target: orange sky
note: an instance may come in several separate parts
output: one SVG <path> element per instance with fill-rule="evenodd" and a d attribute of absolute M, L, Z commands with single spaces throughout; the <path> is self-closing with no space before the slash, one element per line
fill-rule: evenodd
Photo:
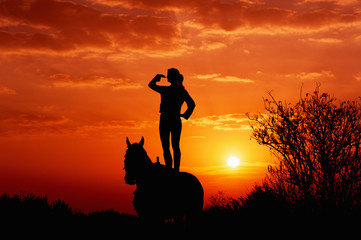
<path fill-rule="evenodd" d="M 261 182 L 267 170 L 267 165 L 274 161 L 267 150 L 252 140 L 245 112 L 263 112 L 263 98 L 269 90 L 279 99 L 296 102 L 303 84 L 303 92 L 313 91 L 317 83 L 321 83 L 321 89 L 343 99 L 353 99 L 361 94 L 361 1 L 357 0 L 196 0 L 71 0 L 0 0 L 0 193 L 25 193 L 46 194 L 51 200 L 61 198 L 75 208 L 86 212 L 111 208 L 123 212 L 133 213 L 131 202 L 134 186 L 125 185 L 123 167 L 126 135 L 133 142 L 145 137 L 145 148 L 153 161 L 162 154 L 158 131 L 160 97 L 146 86 L 157 73 L 165 74 L 169 67 L 177 67 L 185 77 L 184 85 L 197 104 L 191 119 L 183 122 L 181 142 L 182 158 L 181 169 L 195 174 L 201 181 L 205 189 L 206 199 L 220 190 L 233 197 L 247 193 L 255 182 Z M 236 169 L 227 168 L 226 159 L 232 155 L 237 155 L 243 163 Z"/>

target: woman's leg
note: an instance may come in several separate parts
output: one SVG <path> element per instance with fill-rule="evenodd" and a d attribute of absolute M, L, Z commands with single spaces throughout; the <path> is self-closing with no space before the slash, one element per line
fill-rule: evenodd
<path fill-rule="evenodd" d="M 173 122 L 171 130 L 171 136 L 173 152 L 174 160 L 174 169 L 179 172 L 181 155 L 180 146 L 180 139 L 182 127 L 181 119 L 177 119 Z"/>
<path fill-rule="evenodd" d="M 160 120 L 159 127 L 160 138 L 161 140 L 163 151 L 164 160 L 167 167 L 172 168 L 172 157 L 170 151 L 170 127 L 168 121 L 165 121 L 167 120 L 161 118 Z"/>

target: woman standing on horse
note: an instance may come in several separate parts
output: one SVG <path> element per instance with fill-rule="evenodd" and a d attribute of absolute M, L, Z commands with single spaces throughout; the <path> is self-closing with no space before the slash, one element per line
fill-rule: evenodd
<path fill-rule="evenodd" d="M 167 79 L 171 86 L 160 86 L 156 83 L 166 76 L 158 74 L 150 81 L 148 86 L 153 90 L 161 94 L 160 114 L 161 113 L 159 125 L 159 129 L 163 150 L 163 154 L 166 166 L 172 168 L 172 162 L 173 164 L 172 156 L 170 152 L 170 136 L 173 150 L 174 166 L 175 171 L 179 171 L 181 154 L 179 145 L 182 126 L 181 117 L 188 119 L 191 115 L 195 107 L 195 103 L 183 86 L 183 75 L 181 75 L 178 69 L 170 68 L 168 70 Z M 180 112 L 184 101 L 187 105 L 187 109 L 182 115 Z"/>

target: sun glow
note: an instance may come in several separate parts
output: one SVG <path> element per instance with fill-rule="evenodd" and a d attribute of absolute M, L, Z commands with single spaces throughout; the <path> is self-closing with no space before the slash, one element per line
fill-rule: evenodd
<path fill-rule="evenodd" d="M 229 165 L 231 168 L 235 168 L 239 166 L 240 165 L 240 161 L 238 157 L 234 156 L 230 156 L 227 160 L 228 167 Z"/>

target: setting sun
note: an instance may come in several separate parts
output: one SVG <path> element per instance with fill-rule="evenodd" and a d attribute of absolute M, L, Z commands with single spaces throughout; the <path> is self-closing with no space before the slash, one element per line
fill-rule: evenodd
<path fill-rule="evenodd" d="M 240 165 L 240 161 L 238 157 L 234 156 L 230 156 L 227 161 L 228 166 L 233 167 L 231 168 L 235 168 Z"/>

